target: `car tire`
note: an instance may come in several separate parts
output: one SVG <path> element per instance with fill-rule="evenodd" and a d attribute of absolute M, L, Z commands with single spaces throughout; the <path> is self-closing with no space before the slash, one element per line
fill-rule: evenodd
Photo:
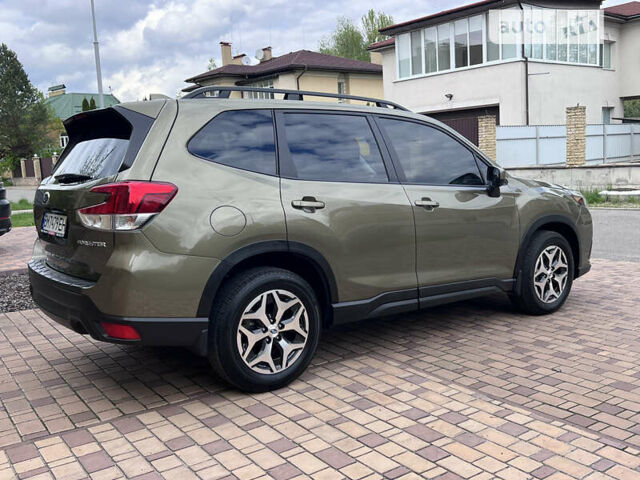
<path fill-rule="evenodd" d="M 213 368 L 225 381 L 245 392 L 263 392 L 283 387 L 290 383 L 306 369 L 315 354 L 321 331 L 321 314 L 314 290 L 302 277 L 288 270 L 269 267 L 260 267 L 244 271 L 230 278 L 222 287 L 214 302 L 210 317 L 208 337 L 208 357 Z"/>
<path fill-rule="evenodd" d="M 571 247 L 565 237 L 556 232 L 550 231 L 539 231 L 533 236 L 525 252 L 520 273 L 519 291 L 510 297 L 514 305 L 523 312 L 532 315 L 542 315 L 555 312 L 563 305 L 567 298 L 571 289 L 574 275 L 574 260 Z"/>

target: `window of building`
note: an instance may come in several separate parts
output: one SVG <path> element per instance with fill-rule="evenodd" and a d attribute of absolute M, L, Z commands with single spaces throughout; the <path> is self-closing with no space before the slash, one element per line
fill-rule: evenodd
<path fill-rule="evenodd" d="M 411 72 L 411 42 L 409 34 L 402 34 L 397 36 L 396 52 L 398 61 L 398 73 L 400 78 L 405 78 L 410 76 Z"/>
<path fill-rule="evenodd" d="M 523 49 L 527 58 L 542 61 L 565 62 L 596 66 L 603 63 L 602 57 L 605 53 L 598 49 L 602 27 L 602 16 L 600 10 L 560 10 L 523 5 L 523 9 L 512 7 L 504 9 L 493 9 L 484 14 L 468 17 L 396 36 L 398 75 L 400 79 L 477 65 L 487 62 L 502 61 L 521 58 Z"/>
<path fill-rule="evenodd" d="M 483 39 L 484 17 L 480 15 L 469 18 L 469 65 L 477 65 L 483 63 L 484 59 L 483 58 Z"/>
<path fill-rule="evenodd" d="M 69 141 L 69 137 L 64 133 L 60 133 L 59 138 L 60 147 L 63 149 L 66 147 Z"/>
<path fill-rule="evenodd" d="M 418 31 L 411 32 L 411 69 L 412 75 L 417 75 L 423 73 L 422 64 L 422 33 L 419 29 Z"/>
<path fill-rule="evenodd" d="M 438 70 L 441 71 L 449 70 L 451 67 L 451 46 L 450 29 L 449 24 L 442 24 L 437 27 L 438 41 Z"/>
<path fill-rule="evenodd" d="M 391 146 L 400 165 L 402 178 L 405 182 L 412 183 L 436 185 L 480 185 L 484 183 L 472 152 L 456 139 L 436 128 L 427 125 L 409 121 L 386 118 L 382 118 L 379 122 L 391 142 Z"/>
<path fill-rule="evenodd" d="M 455 67 L 458 68 L 468 66 L 468 23 L 467 19 L 457 20 L 454 24 L 455 44 Z"/>
<path fill-rule="evenodd" d="M 274 128 L 271 110 L 231 110 L 219 114 L 203 127 L 188 143 L 188 151 L 194 155 L 216 163 L 261 173 L 270 174 L 276 174 L 276 156 Z"/>
<path fill-rule="evenodd" d="M 425 61 L 424 59 L 425 67 L 425 73 L 431 73 L 436 72 L 438 68 L 437 51 L 437 31 L 435 27 L 431 27 L 424 30 L 424 43 Z"/>
<path fill-rule="evenodd" d="M 388 178 L 380 152 L 366 117 L 357 115 L 343 115 L 312 113 L 284 113 L 285 135 L 289 151 L 290 161 L 288 167 L 291 177 L 306 180 L 352 182 L 387 182 Z"/>
<path fill-rule="evenodd" d="M 337 84 L 337 93 L 340 95 L 346 95 L 348 94 L 347 89 L 347 84 L 346 77 L 343 73 L 338 75 Z M 343 98 L 339 98 L 337 102 L 343 103 L 347 100 Z"/>
<path fill-rule="evenodd" d="M 612 58 L 613 42 L 604 42 L 601 46 L 601 66 L 606 69 L 612 69 Z"/>
<path fill-rule="evenodd" d="M 254 99 L 274 99 L 274 94 L 265 92 L 243 92 L 243 98 Z M 274 88 L 274 84 L 273 79 L 265 80 L 246 85 L 247 87 L 262 88 Z"/>

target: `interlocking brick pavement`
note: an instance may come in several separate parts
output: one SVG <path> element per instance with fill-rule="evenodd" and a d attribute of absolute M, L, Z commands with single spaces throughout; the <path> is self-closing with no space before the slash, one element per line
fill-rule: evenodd
<path fill-rule="evenodd" d="M 26 269 L 27 265 L 32 253 L 34 243 L 37 237 L 37 232 L 35 227 L 21 227 L 15 228 L 0 237 L 0 272 Z"/>
<path fill-rule="evenodd" d="M 437 308 L 418 314 L 358 323 L 330 331 L 323 338 L 318 356 L 307 372 L 289 387 L 268 394 L 248 395 L 224 387 L 211 373 L 205 360 L 178 349 L 143 348 L 99 343 L 55 325 L 37 310 L 0 314 L 0 478 L 112 479 L 121 478 L 323 478 L 560 479 L 640 478 L 640 323 L 638 289 L 640 264 L 597 260 L 591 273 L 577 282 L 566 306 L 553 316 L 529 317 L 515 313 L 501 296 Z"/>

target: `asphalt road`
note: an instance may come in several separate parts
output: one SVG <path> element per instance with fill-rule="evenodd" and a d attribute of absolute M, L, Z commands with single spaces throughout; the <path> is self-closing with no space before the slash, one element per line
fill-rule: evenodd
<path fill-rule="evenodd" d="M 627 209 L 591 209 L 594 225 L 594 244 L 592 252 L 592 258 L 640 262 L 640 209 L 631 210 Z"/>

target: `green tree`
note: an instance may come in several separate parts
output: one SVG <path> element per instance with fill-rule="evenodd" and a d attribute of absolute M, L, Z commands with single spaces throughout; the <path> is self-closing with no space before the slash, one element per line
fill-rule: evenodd
<path fill-rule="evenodd" d="M 93 97 L 90 99 L 89 106 L 89 110 L 95 110 L 97 108 L 96 103 L 94 98 Z"/>
<path fill-rule="evenodd" d="M 640 118 L 640 100 L 637 99 L 633 100 L 626 100 L 623 102 L 624 110 L 624 117 L 629 118 Z"/>
<path fill-rule="evenodd" d="M 361 18 L 363 33 L 367 45 L 381 41 L 388 37 L 378 31 L 395 23 L 392 16 L 387 15 L 380 11 L 376 13 L 372 8 Z"/>
<path fill-rule="evenodd" d="M 82 102 L 81 107 L 83 112 L 88 111 L 90 108 L 89 103 L 85 97 Z"/>
<path fill-rule="evenodd" d="M 360 26 L 356 25 L 352 20 L 346 17 L 339 17 L 334 32 L 328 37 L 321 40 L 319 44 L 319 49 L 320 53 L 332 55 L 364 61 L 369 61 L 369 55 L 367 48 L 370 44 L 384 39 L 386 36 L 379 33 L 379 29 L 394 24 L 393 18 L 381 12 L 376 12 L 371 8 L 361 19 Z"/>
<path fill-rule="evenodd" d="M 216 63 L 215 58 L 210 58 L 208 64 L 207 69 L 208 71 L 213 70 L 217 68 L 217 64 Z"/>
<path fill-rule="evenodd" d="M 48 126 L 50 119 L 50 113 L 45 104 L 43 95 L 31 84 L 26 74 L 14 51 L 13 53 L 4 42 L 0 47 L 0 159 L 4 160 L 4 168 L 13 168 L 20 157 L 30 157 L 47 143 L 46 136 Z"/>

